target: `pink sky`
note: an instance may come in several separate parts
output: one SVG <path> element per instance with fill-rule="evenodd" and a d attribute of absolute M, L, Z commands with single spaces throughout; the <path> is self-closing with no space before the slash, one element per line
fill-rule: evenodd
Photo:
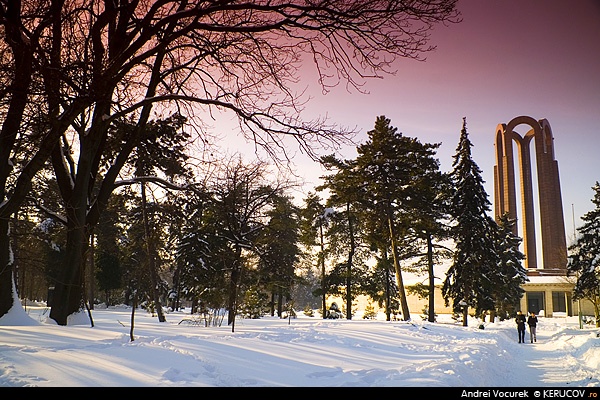
<path fill-rule="evenodd" d="M 495 162 L 494 141 L 496 126 L 521 115 L 549 120 L 555 139 L 555 156 L 559 166 L 567 237 L 572 238 L 573 226 L 572 208 L 578 227 L 582 215 L 593 209 L 591 188 L 600 177 L 600 61 L 600 2 L 596 0 L 485 0 L 459 0 L 458 7 L 464 17 L 461 23 L 447 26 L 437 25 L 431 37 L 431 44 L 438 48 L 427 55 L 425 63 L 401 58 L 396 64 L 397 75 L 369 81 L 364 85 L 369 94 L 349 93 L 343 85 L 322 96 L 312 73 L 307 74 L 303 82 L 315 98 L 307 105 L 305 116 L 310 119 L 326 113 L 331 122 L 360 129 L 357 141 L 364 142 L 367 130 L 372 129 L 377 116 L 384 115 L 405 135 L 419 138 L 420 142 L 443 143 L 437 154 L 444 172 L 450 170 L 462 124 L 462 118 L 466 116 L 475 161 L 482 170 L 489 199 L 493 203 L 493 167 Z M 321 183 L 317 177 L 323 174 L 318 165 L 297 157 L 298 171 L 312 185 Z M 344 158 L 354 158 L 356 154 L 353 147 L 342 150 Z"/>

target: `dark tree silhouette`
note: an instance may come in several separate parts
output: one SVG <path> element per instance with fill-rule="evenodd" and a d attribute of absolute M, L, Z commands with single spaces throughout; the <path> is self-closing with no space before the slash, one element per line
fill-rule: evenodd
<path fill-rule="evenodd" d="M 82 307 L 81 287 L 86 246 L 90 233 L 115 186 L 115 181 L 139 140 L 153 112 L 161 114 L 179 107 L 200 127 L 210 111 L 225 110 L 236 114 L 243 134 L 279 161 L 287 159 L 285 136 L 293 138 L 304 152 L 314 157 L 319 144 L 335 144 L 348 139 L 349 132 L 321 121 L 304 121 L 299 113 L 303 101 L 297 79 L 303 60 L 313 60 L 324 91 L 342 82 L 359 89 L 365 78 L 391 73 L 392 62 L 399 57 L 421 58 L 430 48 L 428 34 L 436 23 L 457 20 L 456 0 L 388 1 L 235 1 L 159 0 L 151 2 L 132 0 L 111 1 L 95 0 L 30 0 L 25 2 L 2 0 L 0 4 L 0 24 L 4 32 L 0 40 L 0 113 L 3 117 L 0 129 L 0 299 L 0 317 L 14 305 L 13 276 L 8 237 L 8 218 L 20 208 L 36 173 L 50 160 L 53 166 L 63 202 L 68 234 L 62 284 L 57 290 L 57 306 L 50 315 L 59 325 L 66 325 L 68 316 Z M 136 128 L 118 141 L 110 140 L 110 125 L 123 117 L 133 122 Z M 108 143 L 119 144 L 115 159 L 107 159 Z M 108 168 L 103 176 L 98 173 L 103 166 Z"/>

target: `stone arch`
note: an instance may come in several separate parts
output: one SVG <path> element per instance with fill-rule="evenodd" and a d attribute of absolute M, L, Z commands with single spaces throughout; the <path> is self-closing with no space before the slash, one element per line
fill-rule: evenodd
<path fill-rule="evenodd" d="M 529 271 L 538 268 L 531 157 L 531 143 L 533 143 L 536 157 L 541 235 L 544 270 L 565 270 L 567 261 L 565 230 L 557 162 L 554 158 L 553 136 L 549 123 L 546 119 L 536 120 L 527 116 L 520 116 L 513 119 L 507 124 L 499 124 L 496 129 L 495 145 L 496 149 L 496 163 L 494 170 L 495 213 L 497 218 L 505 213 L 518 221 L 513 143 L 516 143 L 520 174 L 521 204 L 524 252 L 526 256 L 525 265 Z M 522 136 L 513 130 L 519 125 L 526 125 L 531 128 Z M 517 234 L 518 228 L 516 224 L 513 231 Z"/>

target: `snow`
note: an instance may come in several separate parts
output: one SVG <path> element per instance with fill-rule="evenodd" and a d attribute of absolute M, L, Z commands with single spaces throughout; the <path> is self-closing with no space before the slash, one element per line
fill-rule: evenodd
<path fill-rule="evenodd" d="M 166 313 L 167 321 L 162 323 L 144 310 L 136 310 L 133 343 L 129 337 L 131 310 L 125 306 L 94 309 L 94 327 L 71 318 L 69 326 L 59 326 L 48 321 L 48 309 L 42 306 L 28 306 L 25 310 L 18 305 L 0 319 L 0 386 L 79 387 L 269 387 L 282 386 L 305 387 L 456 387 L 463 388 L 552 387 L 597 387 L 600 383 L 600 340 L 597 327 L 586 325 L 580 330 L 577 317 L 555 318 L 539 318 L 537 342 L 518 344 L 514 320 L 484 324 L 484 329 L 478 328 L 482 322 L 470 317 L 468 328 L 443 315 L 434 324 L 424 321 L 418 316 L 409 322 L 362 319 L 358 314 L 351 320 L 322 320 L 319 315 L 309 317 L 300 312 L 295 319 L 281 319 L 269 316 L 258 319 L 237 319 L 234 331 L 225 323 L 221 326 L 192 325 L 181 320 L 192 317 L 184 311 Z"/>

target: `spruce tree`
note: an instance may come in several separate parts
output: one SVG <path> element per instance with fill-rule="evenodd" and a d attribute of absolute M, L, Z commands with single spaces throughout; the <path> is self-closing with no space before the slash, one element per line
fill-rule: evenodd
<path fill-rule="evenodd" d="M 494 289 L 495 307 L 494 312 L 498 314 L 501 320 L 506 318 L 516 312 L 521 299 L 525 291 L 521 286 L 526 282 L 530 280 L 522 263 L 526 256 L 518 249 L 523 239 L 513 234 L 513 227 L 516 222 L 514 219 L 510 219 L 507 213 L 498 218 L 498 235 L 497 250 L 499 257 L 498 274 L 494 275 L 500 279 Z M 495 314 L 492 314 L 492 323 Z"/>
<path fill-rule="evenodd" d="M 499 259 L 495 249 L 496 245 L 497 226 L 495 222 L 488 214 L 491 204 L 485 191 L 480 169 L 473 159 L 471 151 L 472 145 L 467 132 L 466 118 L 463 118 L 463 125 L 458 146 L 454 158 L 451 177 L 455 191 L 451 199 L 451 213 L 456 222 L 453 228 L 453 236 L 455 243 L 455 248 L 452 265 L 448 269 L 442 292 L 447 306 L 451 299 L 454 312 L 462 312 L 463 318 L 463 326 L 467 326 L 468 308 L 473 307 L 477 313 L 494 308 L 493 287 L 496 282 L 497 267 Z"/>
<path fill-rule="evenodd" d="M 574 289 L 573 296 L 575 300 L 584 298 L 590 300 L 594 306 L 595 313 L 596 327 L 600 327 L 600 261 L 598 257 L 600 253 L 600 185 L 597 181 L 592 188 L 594 191 L 594 197 L 592 201 L 596 208 L 585 214 L 581 219 L 586 223 L 577 229 L 579 235 L 575 243 L 569 247 L 570 252 L 567 269 L 568 269 L 568 275 L 577 274 L 577 281 Z"/>

